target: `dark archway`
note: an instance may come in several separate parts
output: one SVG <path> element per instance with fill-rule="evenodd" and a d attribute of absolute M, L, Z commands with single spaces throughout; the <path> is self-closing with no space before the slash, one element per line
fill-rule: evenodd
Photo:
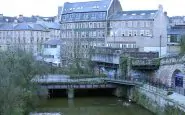
<path fill-rule="evenodd" d="M 175 82 L 176 84 L 176 75 L 182 73 L 179 69 L 177 69 L 173 72 L 171 80 L 171 85 L 174 89 L 176 87 Z"/>

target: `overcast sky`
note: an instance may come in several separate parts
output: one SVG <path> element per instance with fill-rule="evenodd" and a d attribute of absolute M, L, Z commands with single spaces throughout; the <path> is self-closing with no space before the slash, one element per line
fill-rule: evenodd
<path fill-rule="evenodd" d="M 19 16 L 17 15 L 22 14 L 25 16 L 37 15 L 46 16 L 52 16 L 57 15 L 57 12 L 58 6 L 62 6 L 65 1 L 69 2 L 86 1 L 90 1 L 88 0 L 0 0 L 0 14 L 2 14 L 6 16 Z M 166 10 L 169 16 L 182 15 L 180 16 L 185 15 L 185 0 L 120 0 L 123 10 L 138 10 L 145 9 L 143 10 L 150 9 L 157 9 L 159 4 L 162 4 L 165 12 Z"/>

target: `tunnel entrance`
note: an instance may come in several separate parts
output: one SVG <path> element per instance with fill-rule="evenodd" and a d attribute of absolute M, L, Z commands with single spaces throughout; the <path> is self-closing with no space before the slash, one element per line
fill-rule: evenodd
<path fill-rule="evenodd" d="M 66 97 L 67 97 L 67 92 L 66 94 L 67 90 L 65 89 L 49 89 L 49 97 L 52 98 Z"/>
<path fill-rule="evenodd" d="M 106 96 L 115 96 L 113 94 L 114 88 L 110 89 L 110 88 L 106 89 L 79 89 L 75 90 L 75 97 L 98 97 L 103 96 L 101 97 Z"/>
<path fill-rule="evenodd" d="M 113 91 L 114 93 L 115 88 L 106 88 L 104 89 L 75 89 L 74 92 L 74 96 L 77 97 L 100 97 L 107 96 L 105 97 L 109 96 L 112 97 L 110 96 L 114 96 Z M 49 98 L 56 98 L 63 97 L 67 98 L 68 96 L 68 92 L 67 94 L 68 90 L 66 89 L 49 89 Z"/>

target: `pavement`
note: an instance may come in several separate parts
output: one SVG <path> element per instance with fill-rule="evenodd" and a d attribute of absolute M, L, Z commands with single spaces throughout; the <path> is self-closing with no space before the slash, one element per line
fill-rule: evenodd
<path fill-rule="evenodd" d="M 168 96 L 168 98 L 172 100 L 180 105 L 184 106 L 185 108 L 185 96 L 182 95 L 174 92 L 174 93 Z"/>

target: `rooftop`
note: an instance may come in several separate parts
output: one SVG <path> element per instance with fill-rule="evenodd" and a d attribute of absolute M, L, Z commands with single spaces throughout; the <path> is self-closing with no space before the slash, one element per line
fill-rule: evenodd
<path fill-rule="evenodd" d="M 60 24 L 51 22 L 49 23 L 47 23 L 47 22 L 43 24 L 35 23 L 28 23 L 24 22 L 22 23 L 6 23 L 0 24 L 0 30 L 26 30 L 41 31 L 50 31 L 47 29 L 60 29 Z"/>
<path fill-rule="evenodd" d="M 68 2 L 64 3 L 63 12 L 63 14 L 67 13 L 78 12 L 83 12 L 98 11 L 107 11 L 108 8 L 112 0 L 100 0 L 98 1 L 81 2 L 76 2 L 72 3 Z"/>
<path fill-rule="evenodd" d="M 181 35 L 185 34 L 185 29 L 168 29 L 167 32 L 168 35 Z"/>
<path fill-rule="evenodd" d="M 119 12 L 113 15 L 108 19 L 112 20 L 149 20 L 154 19 L 154 18 L 156 15 L 158 11 L 159 10 L 137 10 L 133 11 L 125 11 Z"/>

